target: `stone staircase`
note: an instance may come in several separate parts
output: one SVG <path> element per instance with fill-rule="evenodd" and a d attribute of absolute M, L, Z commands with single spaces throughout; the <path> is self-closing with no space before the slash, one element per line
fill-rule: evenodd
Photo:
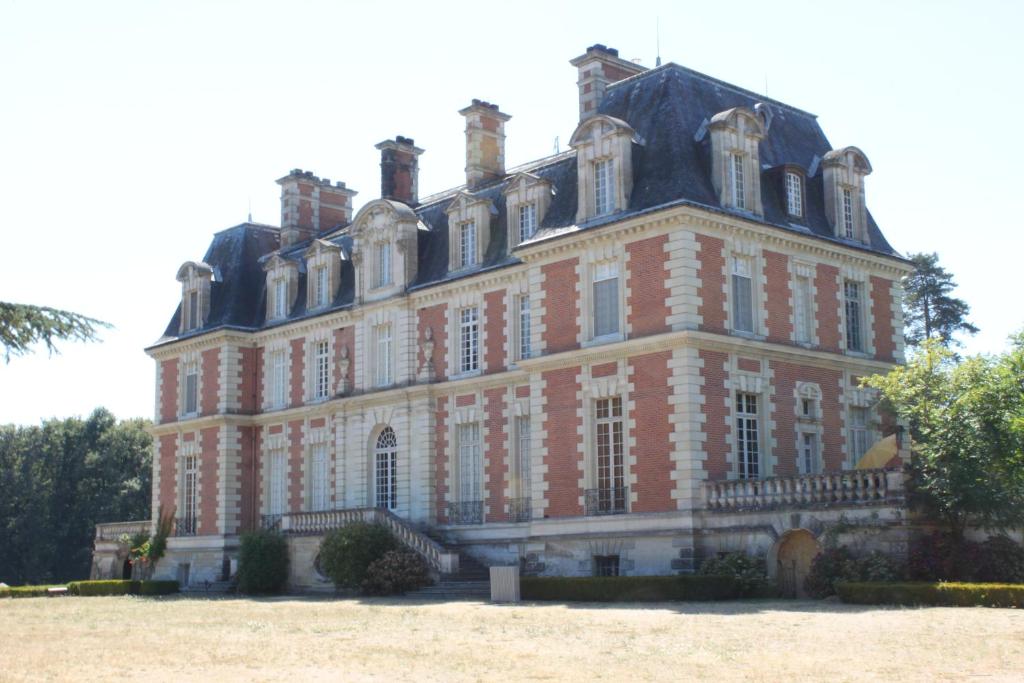
<path fill-rule="evenodd" d="M 232 581 L 207 581 L 197 582 L 181 587 L 180 592 L 184 594 L 213 595 L 223 595 L 234 591 L 236 582 Z"/>
<path fill-rule="evenodd" d="M 490 581 L 488 568 L 464 552 L 459 552 L 459 570 L 455 573 L 442 575 L 438 583 L 418 591 L 407 593 L 406 597 L 425 599 L 448 600 L 466 600 L 487 601 L 490 597 Z"/>

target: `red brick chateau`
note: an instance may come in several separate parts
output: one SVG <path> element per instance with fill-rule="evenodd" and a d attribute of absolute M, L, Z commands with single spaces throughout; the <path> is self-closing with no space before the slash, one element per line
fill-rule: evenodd
<path fill-rule="evenodd" d="M 156 574 L 192 583 L 222 579 L 234 569 L 240 533 L 262 526 L 277 528 L 289 536 L 294 589 L 326 585 L 314 562 L 321 533 L 356 518 L 383 521 L 442 574 L 454 572 L 461 557 L 542 574 L 661 574 L 690 571 L 705 557 L 732 549 L 768 555 L 770 571 L 793 583 L 824 530 L 838 521 L 873 544 L 899 552 L 907 535 L 899 469 L 857 469 L 865 452 L 896 429 L 876 412 L 874 395 L 858 386 L 858 377 L 884 371 L 903 359 L 900 279 L 910 268 L 884 237 L 865 205 L 869 159 L 856 147 L 833 148 L 809 113 L 670 63 L 648 70 L 597 44 L 570 62 L 578 71 L 580 118 L 568 151 L 508 170 L 504 154 L 506 112 L 478 99 L 465 108 L 466 184 L 425 198 L 418 194 L 418 149 L 408 137 L 381 142 L 381 196 L 353 211 L 354 190 L 298 169 L 281 178 L 281 227 L 246 223 L 217 233 L 204 258 L 180 266 L 181 302 L 162 337 L 146 351 L 157 361 L 153 509 L 176 510 L 176 533 Z M 120 574 L 125 524 L 99 527 L 94 574 Z"/>

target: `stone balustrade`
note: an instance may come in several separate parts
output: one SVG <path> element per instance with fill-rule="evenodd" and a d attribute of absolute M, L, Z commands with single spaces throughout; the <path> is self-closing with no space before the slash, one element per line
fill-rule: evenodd
<path fill-rule="evenodd" d="M 904 493 L 903 472 L 896 470 L 871 469 L 746 480 L 728 480 L 704 482 L 703 489 L 706 508 L 713 511 L 740 511 L 785 508 L 853 506 L 902 502 Z"/>
<path fill-rule="evenodd" d="M 96 531 L 95 540 L 100 541 L 120 541 L 123 536 L 131 537 L 142 532 L 149 533 L 151 526 L 151 521 L 147 520 L 138 521 L 118 522 L 99 524 L 96 525 Z"/>

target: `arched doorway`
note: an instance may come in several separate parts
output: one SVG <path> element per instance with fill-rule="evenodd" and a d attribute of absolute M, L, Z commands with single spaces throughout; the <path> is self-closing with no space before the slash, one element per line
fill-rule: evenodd
<path fill-rule="evenodd" d="M 386 426 L 379 434 L 375 442 L 373 463 L 374 495 L 374 506 L 394 510 L 397 506 L 397 437 L 391 426 Z"/>
<path fill-rule="evenodd" d="M 804 584 L 814 558 L 820 551 L 820 545 L 812 533 L 804 529 L 796 529 L 785 533 L 776 544 L 769 556 L 769 568 L 774 570 L 781 596 L 789 598 L 808 598 Z"/>

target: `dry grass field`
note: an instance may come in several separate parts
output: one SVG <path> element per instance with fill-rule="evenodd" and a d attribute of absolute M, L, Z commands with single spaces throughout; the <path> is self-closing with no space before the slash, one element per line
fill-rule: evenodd
<path fill-rule="evenodd" d="M 1024 680 L 1024 614 L 1017 611 L 977 608 L 880 609 L 808 602 L 696 603 L 635 606 L 555 605 L 501 606 L 469 602 L 433 603 L 392 600 L 262 599 L 264 600 L 172 598 L 38 598 L 0 601 L 0 681 L 47 680 L 333 681 L 370 680 L 608 680 L 746 680 L 763 681 L 806 680 L 851 681 Z"/>

